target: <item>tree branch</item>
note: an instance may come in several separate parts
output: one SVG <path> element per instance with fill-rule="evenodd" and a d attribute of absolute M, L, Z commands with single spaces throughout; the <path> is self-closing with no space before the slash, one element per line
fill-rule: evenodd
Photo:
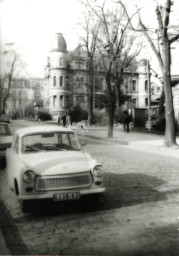
<path fill-rule="evenodd" d="M 177 35 L 171 39 L 169 41 L 170 45 L 171 44 L 179 39 L 179 34 Z"/>

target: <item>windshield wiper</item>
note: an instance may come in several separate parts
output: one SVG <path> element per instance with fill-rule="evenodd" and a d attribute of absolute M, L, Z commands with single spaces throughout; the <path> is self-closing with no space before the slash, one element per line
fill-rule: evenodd
<path fill-rule="evenodd" d="M 43 150 L 38 148 L 34 146 L 26 146 L 26 149 L 24 151 L 26 152 L 31 151 L 32 152 L 36 152 L 43 151 Z"/>

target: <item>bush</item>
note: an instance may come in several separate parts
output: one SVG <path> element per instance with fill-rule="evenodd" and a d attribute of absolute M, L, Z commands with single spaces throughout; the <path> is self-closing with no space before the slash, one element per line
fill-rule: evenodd
<path fill-rule="evenodd" d="M 17 108 L 19 109 L 14 109 L 11 113 L 11 118 L 13 119 L 17 119 L 22 117 L 22 109 Z"/>
<path fill-rule="evenodd" d="M 26 117 L 32 117 L 30 118 L 34 117 L 34 109 L 33 105 L 28 105 L 27 107 L 26 105 L 25 114 Z"/>
<path fill-rule="evenodd" d="M 165 121 L 165 117 L 162 117 L 154 121 L 153 122 L 152 128 L 159 131 L 164 131 L 165 129 L 166 122 Z"/>
<path fill-rule="evenodd" d="M 164 116 L 160 117 L 160 118 L 153 121 L 152 128 L 159 131 L 165 131 L 166 123 L 166 121 L 165 116 Z M 177 132 L 179 131 L 178 126 L 177 120 L 175 120 L 175 131 Z"/>
<path fill-rule="evenodd" d="M 87 120 L 88 118 L 88 112 L 80 107 L 81 106 L 76 106 L 73 108 L 74 109 L 70 111 L 71 121 L 74 122 L 80 122 L 82 120 Z"/>
<path fill-rule="evenodd" d="M 38 119 L 43 120 L 41 121 L 45 121 L 52 120 L 52 117 L 50 113 L 49 114 L 46 110 L 40 109 L 42 110 L 38 110 Z"/>
<path fill-rule="evenodd" d="M 114 123 L 122 123 L 122 125 L 127 118 L 128 122 L 132 122 L 133 120 L 132 119 L 132 115 L 129 115 L 127 110 L 123 110 L 125 111 L 121 111 L 121 112 L 117 114 L 115 112 L 114 119 Z"/>
<path fill-rule="evenodd" d="M 109 121 L 109 118 L 107 112 L 106 114 L 106 110 L 94 110 L 94 124 L 95 124 L 99 125 L 104 126 L 108 125 Z"/>

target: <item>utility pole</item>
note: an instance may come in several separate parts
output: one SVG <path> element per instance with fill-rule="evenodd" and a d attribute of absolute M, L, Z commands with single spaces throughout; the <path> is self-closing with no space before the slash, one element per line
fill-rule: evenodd
<path fill-rule="evenodd" d="M 25 99 L 24 86 L 24 80 L 22 77 L 21 81 L 22 85 L 22 116 L 24 119 L 25 115 Z"/>

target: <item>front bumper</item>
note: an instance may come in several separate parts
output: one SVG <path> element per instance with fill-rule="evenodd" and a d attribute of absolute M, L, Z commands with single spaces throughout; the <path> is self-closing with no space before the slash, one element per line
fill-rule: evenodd
<path fill-rule="evenodd" d="M 95 194 L 103 194 L 106 190 L 106 188 L 104 187 L 98 187 L 96 188 L 92 188 L 81 190 L 66 190 L 54 191 L 50 191 L 42 193 L 28 194 L 20 194 L 19 197 L 20 200 L 30 200 L 47 199 L 53 199 L 54 195 L 55 194 L 66 193 L 79 192 L 80 194 L 80 196 Z"/>

